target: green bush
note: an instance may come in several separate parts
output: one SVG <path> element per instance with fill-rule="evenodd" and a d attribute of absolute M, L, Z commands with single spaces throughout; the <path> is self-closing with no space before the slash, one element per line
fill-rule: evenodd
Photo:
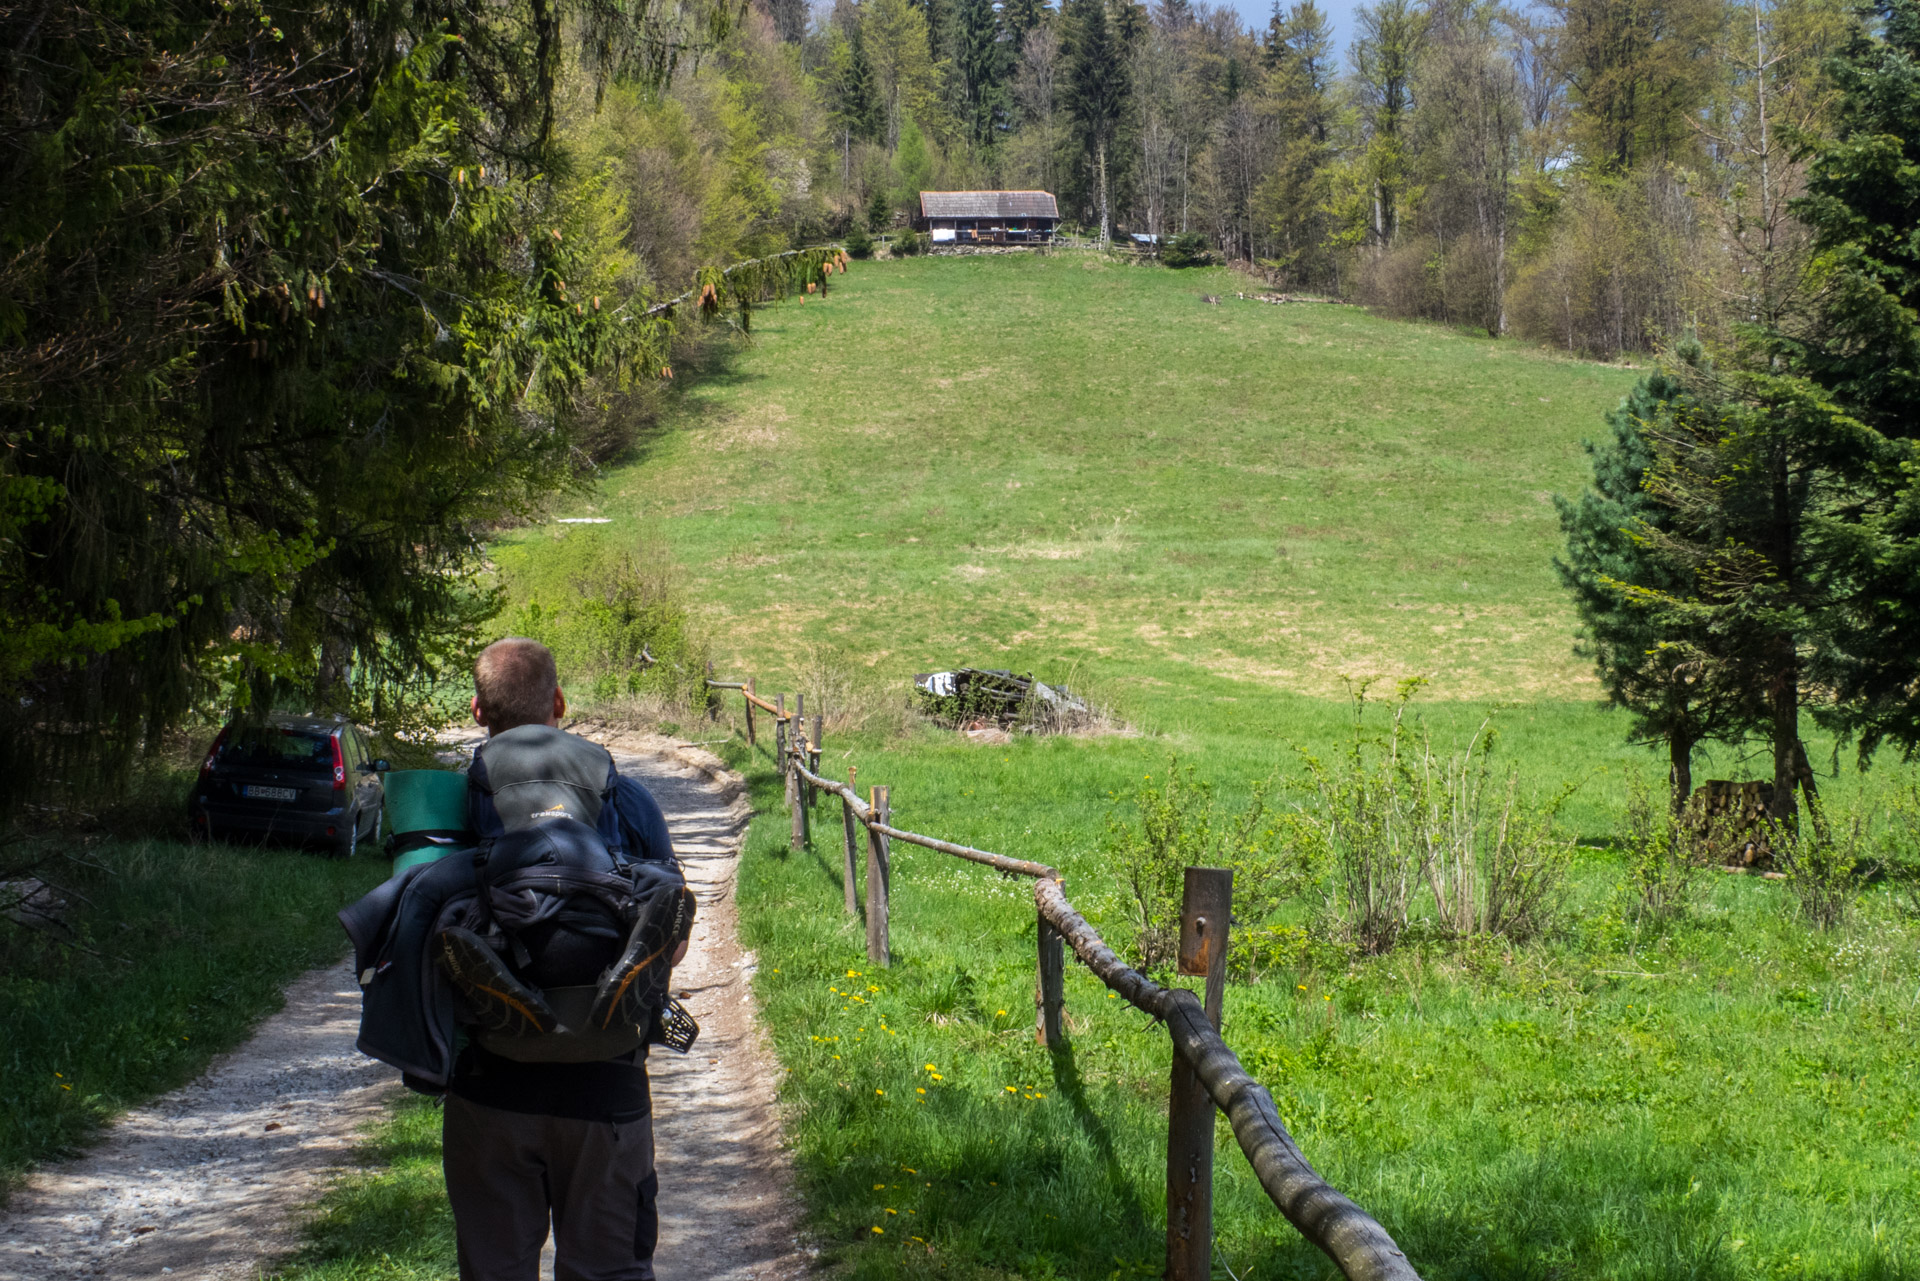
<path fill-rule="evenodd" d="M 856 220 L 850 228 L 845 238 L 845 247 L 851 257 L 857 259 L 869 259 L 873 252 L 873 240 L 866 227 Z"/>
<path fill-rule="evenodd" d="M 907 230 L 897 234 L 892 243 L 891 250 L 894 256 L 899 257 L 913 256 L 926 252 L 929 246 L 927 239 L 914 231 Z"/>
<path fill-rule="evenodd" d="M 868 231 L 874 233 L 881 232 L 891 225 L 893 218 L 893 211 L 884 189 L 876 187 L 872 194 L 865 214 Z"/>
<path fill-rule="evenodd" d="M 1543 802 L 1522 794 L 1517 769 L 1495 770 L 1493 758 L 1497 737 L 1489 717 L 1454 754 L 1437 754 L 1427 735 L 1406 722 L 1407 705 L 1423 680 L 1403 681 L 1385 734 L 1367 733 L 1363 723 L 1366 686 L 1356 688 L 1353 735 L 1346 751 L 1324 762 L 1302 749 L 1305 776 L 1295 784 L 1301 802 L 1289 818 L 1294 859 L 1302 869 L 1319 869 L 1326 928 L 1367 955 L 1386 954 L 1417 921 L 1444 937 L 1494 936 L 1520 943 L 1546 932 L 1556 914 L 1573 844 L 1555 829 L 1558 812 L 1573 789 L 1564 787 Z"/>
<path fill-rule="evenodd" d="M 705 703 L 706 646 L 690 631 L 688 613 L 677 592 L 672 561 L 663 545 L 645 540 L 619 546 L 598 532 L 574 530 L 550 536 L 552 544 L 536 548 L 524 543 L 495 549 L 506 606 L 498 618 L 500 635 L 523 635 L 543 642 L 553 649 L 564 686 L 576 705 L 642 704 L 661 715 L 679 715 Z"/>
<path fill-rule="evenodd" d="M 1232 869 L 1235 929 L 1230 935 L 1229 967 L 1245 976 L 1298 957 L 1299 931 L 1273 931 L 1266 922 L 1280 903 L 1302 888 L 1280 849 L 1280 835 L 1266 806 L 1264 784 L 1255 787 L 1248 806 L 1236 815 L 1217 812 L 1213 784 L 1197 777 L 1193 769 L 1171 761 L 1157 786 L 1150 774 L 1135 793 L 1138 826 L 1110 818 L 1105 848 L 1126 889 L 1137 963 L 1147 973 L 1169 974 L 1177 956 L 1185 867 L 1202 866 Z"/>
<path fill-rule="evenodd" d="M 1213 257 L 1205 237 L 1199 232 L 1186 232 L 1175 235 L 1167 241 L 1161 255 L 1161 261 L 1170 268 L 1182 268 L 1212 265 Z"/>

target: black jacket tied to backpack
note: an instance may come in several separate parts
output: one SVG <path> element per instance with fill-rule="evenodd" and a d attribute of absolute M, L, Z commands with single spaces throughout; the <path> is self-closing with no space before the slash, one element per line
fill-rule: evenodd
<path fill-rule="evenodd" d="M 639 784 L 619 776 L 606 749 L 548 727 L 527 725 L 495 736 L 478 750 L 469 773 L 469 810 L 481 838 L 478 844 L 397 876 L 339 914 L 355 949 L 355 964 L 364 995 L 359 1050 L 399 1068 L 422 1085 L 445 1086 L 452 1069 L 462 998 L 432 957 L 435 940 L 452 927 L 483 937 L 519 979 L 543 992 L 561 1021 L 555 1032 L 526 1035 L 477 1032 L 479 1042 L 497 1055 L 530 1061 L 595 1062 L 643 1045 L 651 1029 L 631 1023 L 591 1032 L 584 1021 L 596 980 L 620 951 L 635 923 L 686 893 L 658 807 Z M 666 1004 L 667 966 L 647 976 L 650 1009 Z"/>

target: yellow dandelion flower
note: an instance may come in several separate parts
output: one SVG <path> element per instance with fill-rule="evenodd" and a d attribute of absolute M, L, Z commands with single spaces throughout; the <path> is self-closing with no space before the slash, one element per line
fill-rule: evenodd
<path fill-rule="evenodd" d="M 873 1185 L 873 1190 L 884 1190 L 886 1185 L 882 1184 Z"/>
<path fill-rule="evenodd" d="M 885 1091 L 876 1087 L 875 1094 L 883 1096 Z"/>
<path fill-rule="evenodd" d="M 886 1208 L 885 1213 L 892 1215 L 897 1215 L 897 1211 L 891 1208 Z"/>
<path fill-rule="evenodd" d="M 945 1079 L 942 1075 L 936 1072 L 931 1074 L 931 1079 L 938 1081 Z"/>
<path fill-rule="evenodd" d="M 884 1234 L 884 1229 L 881 1227 L 876 1225 L 871 1228 L 872 1232 L 876 1234 Z"/>
<path fill-rule="evenodd" d="M 924 1087 L 916 1087 L 916 1093 L 920 1095 L 925 1095 L 927 1091 Z"/>
<path fill-rule="evenodd" d="M 1009 1093 L 1018 1093 L 1017 1087 L 1016 1087 L 1010 1085 L 1003 1088 Z"/>
<path fill-rule="evenodd" d="M 996 1012 L 997 1016 L 1003 1017 L 1006 1016 L 1007 1012 L 1005 1009 L 1001 1009 Z"/>
<path fill-rule="evenodd" d="M 925 1069 L 929 1072 L 934 1072 L 936 1069 L 935 1065 L 929 1062 L 924 1065 Z"/>

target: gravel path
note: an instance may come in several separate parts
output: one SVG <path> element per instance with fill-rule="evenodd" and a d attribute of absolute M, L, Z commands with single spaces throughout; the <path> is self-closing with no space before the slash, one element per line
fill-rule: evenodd
<path fill-rule="evenodd" d="M 14 1198 L 0 1223 L 0 1277 L 8 1281 L 58 1281 L 82 1277 L 220 1279 L 254 1277 L 258 1260 L 283 1254 L 297 1244 L 299 1209 L 315 1200 L 329 1175 L 349 1163 L 359 1129 L 379 1118 L 386 1102 L 401 1090 L 395 1072 L 353 1050 L 359 1019 L 359 990 L 345 961 L 305 974 L 287 990 L 285 1007 L 239 1049 L 218 1059 L 202 1078 L 124 1116 L 88 1156 L 43 1170 Z"/>
<path fill-rule="evenodd" d="M 90 1154 L 36 1174 L 0 1217 L 0 1281 L 66 1281 L 71 1278 L 176 1278 L 180 1281 L 239 1281 L 297 1246 L 301 1216 L 333 1174 L 350 1165 L 357 1135 L 400 1090 L 395 1071 L 354 1052 L 360 997 L 346 961 L 310 972 L 288 988 L 285 1008 L 199 1080 L 125 1116 Z M 701 908 L 688 959 L 676 973 L 677 991 L 703 1027 L 693 1052 L 684 1057 L 656 1047 L 652 1068 L 663 1227 L 656 1265 L 661 1281 L 757 1281 L 798 1276 L 810 1269 L 812 1255 L 801 1243 L 789 1164 L 780 1140 L 776 1095 L 780 1075 L 755 1017 L 749 982 L 755 962 L 737 943 L 733 897 L 734 876 L 748 812 L 739 781 L 710 756 L 660 739 L 597 733 L 579 727 L 616 751 L 622 769 L 645 782 L 664 808 Z"/>
<path fill-rule="evenodd" d="M 655 1046 L 649 1060 L 655 1120 L 661 1236 L 655 1259 L 658 1281 L 758 1281 L 800 1277 L 812 1268 L 813 1253 L 802 1241 L 788 1155 L 782 1144 L 776 1095 L 782 1075 L 757 1019 L 750 983 L 757 961 L 738 942 L 733 891 L 740 846 L 750 812 L 740 781 L 708 753 L 682 748 L 670 757 L 655 754 L 661 741 L 596 735 L 614 751 L 622 771 L 645 782 L 668 816 L 676 851 L 700 903 L 689 955 L 675 971 L 675 993 L 700 1023 L 700 1038 L 685 1057 Z"/>

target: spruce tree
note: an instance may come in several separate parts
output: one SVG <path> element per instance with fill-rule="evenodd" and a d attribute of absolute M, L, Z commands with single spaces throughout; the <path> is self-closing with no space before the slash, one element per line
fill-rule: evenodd
<path fill-rule="evenodd" d="M 1815 233 L 1814 282 L 1820 302 L 1817 320 L 1809 329 L 1771 333 L 1768 358 L 1803 373 L 1853 417 L 1875 429 L 1841 465 L 1843 500 L 1819 518 L 1834 559 L 1834 603 L 1813 661 L 1816 676 L 1834 693 L 1836 727 L 1858 735 L 1863 753 L 1888 740 L 1910 752 L 1920 745 L 1920 473 L 1920 53 L 1920 4 L 1913 0 L 1880 0 L 1878 32 L 1858 32 L 1834 61 L 1831 72 L 1841 96 L 1836 137 L 1817 146 L 1796 215 Z"/>
<path fill-rule="evenodd" d="M 1014 51 L 1023 49 L 1028 32 L 1047 23 L 1053 16 L 1053 11 L 1044 0 L 1005 0 L 1002 9 L 1002 18 L 1009 36 L 1009 43 Z"/>
<path fill-rule="evenodd" d="M 1691 795 L 1693 750 L 1704 740 L 1731 735 L 1760 720 L 1759 701 L 1716 656 L 1711 630 L 1685 626 L 1660 609 L 1653 596 L 1688 597 L 1697 586 L 1687 565 L 1649 537 L 1671 531 L 1675 513 L 1646 491 L 1647 476 L 1656 464 L 1654 438 L 1670 422 L 1674 404 L 1686 398 L 1679 380 L 1662 370 L 1641 381 L 1622 404 L 1607 415 L 1609 438 L 1584 444 L 1593 468 L 1590 488 L 1576 498 L 1554 497 L 1567 547 L 1554 566 L 1573 599 L 1582 623 L 1581 653 L 1590 658 L 1609 701 L 1632 715 L 1630 738 L 1667 745 L 1671 807 L 1677 813 Z"/>
<path fill-rule="evenodd" d="M 1920 435 L 1920 38 L 1920 4 L 1913 0 L 1885 0 L 1875 7 L 1883 22 L 1880 34 L 1858 33 L 1833 63 L 1832 74 L 1842 97 L 1836 137 L 1818 147 L 1806 181 L 1807 195 L 1795 204 L 1796 215 L 1814 231 L 1820 281 L 1826 296 L 1817 332 L 1800 337 L 1800 368 L 1868 423 L 1896 438 Z"/>
<path fill-rule="evenodd" d="M 866 49 L 864 36 L 859 23 L 853 23 L 847 35 L 844 67 L 835 69 L 835 111 L 847 133 L 853 138 L 865 141 L 879 141 L 885 133 L 884 109 L 873 65 Z"/>
<path fill-rule="evenodd" d="M 977 144 L 990 144 L 1004 127 L 1010 103 L 1007 84 L 1011 64 L 1010 51 L 992 0 L 958 0 L 956 28 L 956 60 L 966 107 L 966 118 L 970 135 Z"/>
<path fill-rule="evenodd" d="M 1063 99 L 1074 125 L 1081 156 L 1087 171 L 1089 192 L 1103 245 L 1111 238 L 1115 143 L 1131 95 L 1131 77 L 1121 46 L 1111 27 L 1103 0 L 1069 0 L 1063 14 L 1069 28 Z"/>

